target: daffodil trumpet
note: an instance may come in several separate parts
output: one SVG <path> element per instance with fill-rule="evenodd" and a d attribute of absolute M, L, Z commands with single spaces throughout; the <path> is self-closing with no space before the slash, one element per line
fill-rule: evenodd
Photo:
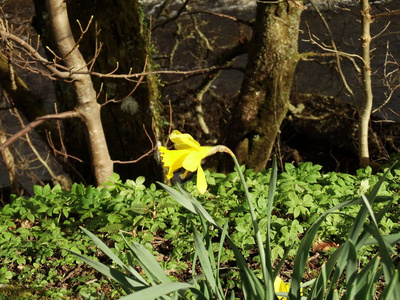
<path fill-rule="evenodd" d="M 218 152 L 224 152 L 234 157 L 233 152 L 228 148 L 222 145 L 212 146 L 202 146 L 189 134 L 183 134 L 176 130 L 174 130 L 169 137 L 174 144 L 175 150 L 170 150 L 163 146 L 159 146 L 159 152 L 165 167 L 168 168 L 168 172 L 166 176 L 170 180 L 173 176 L 175 171 L 181 168 L 185 169 L 185 172 L 182 177 L 184 178 L 188 172 L 197 172 L 197 188 L 202 195 L 207 190 L 207 184 L 204 172 L 201 166 L 201 163 L 203 159 Z"/>

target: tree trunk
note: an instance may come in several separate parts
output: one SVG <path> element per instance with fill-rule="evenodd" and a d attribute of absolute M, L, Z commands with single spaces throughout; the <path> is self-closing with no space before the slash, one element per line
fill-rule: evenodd
<path fill-rule="evenodd" d="M 362 55 L 364 64 L 362 70 L 363 97 L 363 101 L 358 110 L 359 114 L 359 129 L 358 133 L 359 139 L 359 161 L 360 167 L 364 167 L 370 164 L 369 145 L 368 139 L 370 118 L 373 104 L 373 98 L 371 78 L 371 69 L 370 48 L 371 42 L 370 27 L 372 22 L 370 12 L 369 0 L 362 0 L 360 4 L 361 8 L 362 35 L 361 39 L 362 43 Z"/>
<path fill-rule="evenodd" d="M 93 170 L 97 184 L 103 183 L 112 175 L 113 169 L 113 164 L 110 158 L 106 141 L 101 121 L 100 106 L 97 102 L 96 91 L 94 90 L 92 81 L 90 75 L 86 74 L 74 74 L 73 71 L 77 71 L 88 72 L 86 62 L 79 51 L 71 31 L 71 29 L 68 18 L 66 3 L 62 0 L 47 0 L 47 7 L 50 18 L 50 23 L 52 30 L 55 43 L 57 47 L 59 57 L 61 57 L 63 63 L 72 73 L 71 77 L 76 95 L 76 101 L 75 110 L 82 116 L 82 120 L 86 127 L 86 132 L 91 155 L 91 159 Z"/>
<path fill-rule="evenodd" d="M 245 76 L 239 97 L 239 103 L 238 108 L 229 125 L 226 143 L 236 154 L 240 163 L 257 171 L 265 168 L 269 158 L 281 124 L 288 110 L 290 94 L 293 76 L 298 59 L 298 30 L 302 9 L 293 1 L 284 1 L 277 3 L 269 3 L 258 1 L 257 6 L 256 20 L 253 30 L 253 37 L 250 43 L 248 63 Z"/>
<path fill-rule="evenodd" d="M 111 102 L 102 106 L 102 119 L 110 153 L 114 160 L 125 161 L 136 160 L 151 149 L 159 141 L 163 142 L 163 132 L 162 128 L 164 124 L 161 114 L 163 109 L 160 100 L 156 75 L 147 75 L 138 86 L 138 77 L 130 81 L 122 79 L 110 78 L 93 78 L 96 89 L 101 91 L 98 101 L 102 104 L 108 99 L 114 99 L 121 102 L 115 103 Z M 102 49 L 94 65 L 94 71 L 106 74 L 114 70 L 118 64 L 118 69 L 115 74 L 139 73 L 145 71 L 152 71 L 152 62 L 149 38 L 149 34 L 142 18 L 140 8 L 137 0 L 120 0 L 116 1 L 100 0 L 93 1 L 83 0 L 70 1 L 71 15 L 70 20 L 79 20 L 83 24 L 87 24 L 91 16 L 94 16 L 94 21 L 100 33 L 97 38 L 102 45 Z M 120 174 L 122 178 L 135 178 L 140 175 L 145 176 L 148 181 L 163 180 L 163 171 L 162 167 L 152 154 L 135 163 L 129 164 L 114 164 L 114 171 Z M 84 36 L 81 42 L 81 50 L 88 60 L 93 58 L 96 48 L 96 38 L 94 28 Z M 73 27 L 78 34 L 80 30 L 76 21 Z M 152 138 L 153 146 L 148 137 Z M 147 130 L 149 137 L 145 134 Z"/>
<path fill-rule="evenodd" d="M 118 66 L 116 74 L 141 73 L 144 69 L 151 72 L 152 66 L 150 46 L 146 27 L 143 23 L 139 5 L 137 0 L 119 0 L 115 1 L 97 0 L 76 0 L 67 2 L 72 31 L 75 37 L 81 36 L 81 29 L 79 23 L 84 29 L 93 15 L 93 23 L 79 43 L 79 50 L 89 63 L 92 60 L 101 42 L 101 51 L 96 57 L 92 70 L 98 73 L 110 73 Z M 113 160 L 124 161 L 135 160 L 150 150 L 158 141 L 163 139 L 163 121 L 161 117 L 162 107 L 160 103 L 156 76 L 149 75 L 145 77 L 137 87 L 139 77 L 132 80 L 91 76 L 95 89 L 99 92 L 97 101 L 101 104 L 101 115 L 110 155 Z M 151 154 L 134 164 L 114 164 L 114 171 L 120 174 L 122 178 L 134 178 L 142 174 L 151 181 L 162 179 L 163 175 L 162 167 Z M 68 153 L 86 160 L 88 156 L 85 144 L 77 143 L 82 134 L 82 129 L 79 123 L 72 120 L 66 126 L 66 141 Z M 63 110 L 71 110 L 74 106 L 74 96 L 68 88 L 65 83 L 56 83 L 57 97 Z M 46 32 L 46 17 L 43 13 L 42 0 L 35 0 L 37 15 L 36 25 L 47 45 L 52 48 L 51 38 Z M 90 184 L 91 181 L 87 166 L 76 163 L 75 167 Z M 152 144 L 145 132 L 144 127 L 152 140 Z M 105 101 L 111 99 L 118 101 L 105 103 Z"/>

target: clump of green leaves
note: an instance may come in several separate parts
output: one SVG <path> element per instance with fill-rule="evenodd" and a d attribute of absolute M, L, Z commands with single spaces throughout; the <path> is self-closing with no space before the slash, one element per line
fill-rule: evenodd
<path fill-rule="evenodd" d="M 266 232 L 261 231 L 254 204 L 256 201 L 248 190 L 246 182 L 236 159 L 234 158 L 244 190 L 250 216 L 250 224 L 248 228 L 254 238 L 259 258 L 259 264 L 255 269 L 251 269 L 242 253 L 231 237 L 228 220 L 223 226 L 218 224 L 203 206 L 189 193 L 180 186 L 178 191 L 161 183 L 162 187 L 180 204 L 193 214 L 200 217 L 203 233 L 198 232 L 196 227 L 192 226 L 194 241 L 196 250 L 192 266 L 201 265 L 202 274 L 193 269 L 193 275 L 189 282 L 177 282 L 168 277 L 148 250 L 138 243 L 128 241 L 122 236 L 129 248 L 130 264 L 126 265 L 99 239 L 87 230 L 83 229 L 100 249 L 122 268 L 125 272 L 118 271 L 79 254 L 74 254 L 103 274 L 118 282 L 127 295 L 122 299 L 157 299 L 161 297 L 165 299 L 184 299 L 195 296 L 196 299 L 234 299 L 238 288 L 246 299 L 261 299 L 274 300 L 279 295 L 293 299 L 303 299 L 302 294 L 308 294 L 307 299 L 339 299 L 339 295 L 344 299 L 371 299 L 375 297 L 376 282 L 383 277 L 386 284 L 380 299 L 397 299 L 400 295 L 400 277 L 398 271 L 398 264 L 391 257 L 398 258 L 398 254 L 394 251 L 393 246 L 400 241 L 400 234 L 382 235 L 378 225 L 391 206 L 393 200 L 377 195 L 389 170 L 378 181 L 367 196 L 362 193 L 360 197 L 342 202 L 324 211 L 310 226 L 301 241 L 294 261 L 289 292 L 285 293 L 275 289 L 274 282 L 279 273 L 283 263 L 287 257 L 287 250 L 280 263 L 274 269 L 271 258 L 271 222 L 277 184 L 277 169 L 275 160 L 268 191 L 268 200 L 266 210 Z M 329 215 L 346 207 L 356 207 L 357 213 L 348 229 L 345 242 L 334 251 L 315 278 L 302 283 L 311 246 L 323 222 Z M 221 280 L 221 256 L 225 249 L 225 241 L 234 254 L 236 266 L 240 273 L 238 284 L 232 288 L 223 284 Z M 376 243 L 380 249 L 371 258 L 369 263 L 360 268 L 358 261 L 359 251 L 363 246 Z M 220 233 L 217 244 L 218 248 L 213 247 L 215 243 L 209 233 L 210 227 L 217 228 Z M 378 200 L 386 204 L 376 214 L 372 208 Z M 140 275 L 133 266 L 138 265 L 146 276 Z M 343 276 L 346 281 L 341 285 L 337 284 Z M 264 244 L 261 235 L 266 236 Z"/>
<path fill-rule="evenodd" d="M 124 253 L 129 249 L 119 231 L 128 233 L 128 239 L 141 244 L 154 254 L 160 253 L 162 267 L 179 276 L 193 259 L 195 254 L 193 228 L 200 232 L 203 228 L 201 221 L 175 202 L 165 191 L 152 184 L 146 187 L 143 177 L 123 182 L 116 173 L 105 186 L 96 187 L 74 184 L 70 191 L 64 191 L 58 186 L 35 187 L 35 196 L 31 198 L 15 197 L 0 210 L 0 284 L 18 282 L 26 284 L 40 292 L 41 297 L 54 294 L 72 296 L 81 290 L 86 294 L 94 294 L 107 283 L 68 252 L 69 250 L 107 263 L 107 258 L 100 255 L 87 235 L 78 229 L 80 225 L 98 234 L 115 253 Z M 294 245 L 288 253 L 289 257 L 294 256 L 304 234 L 323 212 L 334 206 L 369 193 L 382 174 L 373 174 L 370 168 L 359 170 L 356 175 L 337 173 L 321 173 L 321 166 L 304 163 L 296 167 L 286 163 L 286 171 L 277 176 L 275 200 L 271 218 L 270 231 L 271 255 L 273 259 L 284 256 L 287 248 Z M 185 187 L 199 202 L 218 224 L 223 224 L 228 220 L 229 236 L 241 251 L 244 257 L 259 263 L 258 257 L 254 256 L 255 240 L 250 228 L 251 216 L 238 170 L 227 175 L 205 171 L 210 191 L 201 196 L 193 185 L 193 181 L 186 182 Z M 268 170 L 257 173 L 242 168 L 249 191 L 253 195 L 256 218 L 261 232 L 266 232 L 269 185 L 272 171 Z M 380 185 L 378 196 L 392 197 L 393 201 L 378 225 L 383 234 L 399 232 L 398 192 L 400 184 L 400 169 L 394 168 Z M 358 212 L 358 206 L 346 206 L 341 211 L 346 214 L 328 214 L 316 233 L 316 237 L 333 241 L 342 245 L 348 235 L 348 229 L 352 224 Z M 367 263 L 376 250 L 375 245 L 359 249 L 359 261 Z M 232 249 L 227 248 L 220 256 L 221 264 L 229 265 L 235 256 Z M 206 233 L 214 240 L 218 240 L 221 232 L 215 229 Z M 378 201 L 372 208 L 375 213 L 379 212 L 387 203 Z M 231 276 L 226 276 L 231 287 L 236 283 L 230 280 L 233 270 L 223 270 Z M 65 278 L 77 268 L 82 268 L 78 275 Z M 214 251 L 221 246 L 217 243 L 212 243 Z M 124 255 L 120 258 L 126 263 L 128 258 Z M 86 282 L 94 282 L 89 285 L 81 284 Z M 261 234 L 262 242 L 267 238 Z"/>

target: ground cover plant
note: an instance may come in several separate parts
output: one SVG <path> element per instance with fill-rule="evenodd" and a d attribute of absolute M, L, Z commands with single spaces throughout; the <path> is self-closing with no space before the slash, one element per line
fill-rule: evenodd
<path fill-rule="evenodd" d="M 278 275 L 290 251 L 286 251 L 277 267 L 272 267 L 270 227 L 277 179 L 277 164 L 274 158 L 268 192 L 268 203 L 266 211 L 267 226 L 264 233 L 260 230 L 258 217 L 254 208 L 254 199 L 249 191 L 241 168 L 234 154 L 225 146 L 203 147 L 189 135 L 174 131 L 170 137 L 175 146 L 175 150 L 159 147 L 164 165 L 169 168 L 168 177 L 172 177 L 174 171 L 182 167 L 188 171 L 197 171 L 197 187 L 200 193 L 204 194 L 207 184 L 201 165 L 202 159 L 217 152 L 224 152 L 230 154 L 235 163 L 244 191 L 250 217 L 250 228 L 255 240 L 254 247 L 258 252 L 259 264 L 251 270 L 241 251 L 230 237 L 228 219 L 221 227 L 193 196 L 178 185 L 179 192 L 161 182 L 160 184 L 175 200 L 189 211 L 200 217 L 203 233 L 199 233 L 194 225 L 192 229 L 196 251 L 193 261 L 193 266 L 201 265 L 200 273 L 193 268 L 192 276 L 188 282 L 177 282 L 168 277 L 149 251 L 138 243 L 125 241 L 129 249 L 128 256 L 129 265 L 124 264 L 107 245 L 86 229 L 82 228 L 98 247 L 126 272 L 124 273 L 83 255 L 72 253 L 106 276 L 119 283 L 126 295 L 123 299 L 208 299 L 237 299 L 237 288 L 241 289 L 238 297 L 248 299 L 279 299 L 288 297 L 294 299 L 371 299 L 376 297 L 376 284 L 379 279 L 386 282 L 380 299 L 396 299 L 400 297 L 400 279 L 397 268 L 397 253 L 392 247 L 400 241 L 400 234 L 382 235 L 378 224 L 391 206 L 393 199 L 376 196 L 390 168 L 380 178 L 366 197 L 362 192 L 360 197 L 340 203 L 324 211 L 312 224 L 303 237 L 295 255 L 291 283 L 285 283 Z M 356 217 L 346 216 L 354 221 L 349 227 L 345 242 L 329 257 L 315 278 L 302 283 L 311 246 L 319 228 L 327 216 L 348 206 L 358 206 Z M 225 240 L 234 253 L 236 266 L 239 274 L 236 284 L 231 290 L 221 279 L 221 255 L 225 249 Z M 359 251 L 364 245 L 377 244 L 379 248 L 377 252 L 365 266 L 360 267 L 357 257 Z M 213 246 L 214 242 L 209 233 L 210 227 L 218 229 L 221 234 L 217 250 Z M 373 204 L 378 201 L 385 202 L 385 206 L 376 213 L 372 209 Z M 307 287 L 308 297 L 303 297 L 303 287 Z M 143 276 L 134 267 L 139 266 Z M 262 239 L 262 234 L 266 235 L 265 244 Z M 346 277 L 341 285 L 339 279 Z M 369 214 L 370 222 L 366 222 Z"/>
<path fill-rule="evenodd" d="M 206 246 L 218 251 L 221 230 L 210 230 L 203 219 L 196 217 L 182 206 L 177 205 L 167 192 L 153 184 L 146 188 L 142 177 L 124 182 L 115 174 L 105 186 L 97 188 L 75 184 L 70 191 L 64 191 L 59 187 L 35 187 L 35 196 L 29 199 L 14 197 L 11 202 L 3 207 L 0 214 L 0 292 L 5 299 L 19 297 L 13 288 L 23 285 L 31 296 L 55 298 L 69 297 L 76 298 L 80 295 L 97 295 L 100 290 L 112 298 L 120 295 L 119 289 L 113 289 L 107 280 L 74 256 L 69 254 L 70 251 L 95 259 L 106 264 L 113 264 L 111 259 L 96 248 L 92 241 L 78 226 L 83 227 L 96 234 L 125 264 L 129 264 L 130 242 L 139 243 L 156 256 L 159 264 L 173 278 L 188 280 L 188 269 L 197 267 L 193 263 L 196 252 L 194 232 L 202 232 L 201 237 L 210 236 L 211 242 Z M 359 170 L 356 175 L 336 173 L 321 174 L 321 166 L 305 163 L 295 167 L 286 163 L 286 171 L 277 175 L 274 206 L 268 218 L 268 196 L 272 173 L 271 169 L 256 174 L 243 168 L 227 175 L 205 172 L 208 189 L 203 195 L 196 188 L 196 182 L 190 181 L 185 184 L 185 189 L 195 197 L 216 224 L 224 224 L 228 220 L 227 231 L 232 242 L 240 251 L 245 259 L 258 266 L 262 263 L 255 254 L 257 249 L 252 227 L 252 214 L 242 185 L 239 171 L 243 171 L 246 184 L 254 200 L 254 211 L 260 232 L 267 232 L 269 227 L 271 256 L 273 260 L 285 257 L 293 259 L 306 231 L 329 209 L 370 193 L 382 174 L 373 175 L 370 168 Z M 394 167 L 384 178 L 376 191 L 379 201 L 373 205 L 375 213 L 385 210 L 379 216 L 379 229 L 382 234 L 399 232 L 398 192 L 400 169 Z M 359 206 L 346 206 L 340 211 L 345 214 L 329 214 L 316 230 L 314 239 L 334 242 L 337 246 L 344 244 L 354 220 L 359 212 Z M 377 250 L 374 245 L 357 249 L 357 259 L 361 264 L 371 261 Z M 228 268 L 235 257 L 235 250 L 227 248 L 219 257 L 219 262 Z M 238 280 L 229 268 L 220 273 L 226 273 L 226 286 L 233 289 Z M 315 271 L 308 263 L 307 268 L 311 279 L 316 277 Z M 266 242 L 267 238 L 263 233 L 258 244 Z M 389 206 L 385 200 L 394 199 Z M 255 276 L 262 276 L 260 271 Z"/>

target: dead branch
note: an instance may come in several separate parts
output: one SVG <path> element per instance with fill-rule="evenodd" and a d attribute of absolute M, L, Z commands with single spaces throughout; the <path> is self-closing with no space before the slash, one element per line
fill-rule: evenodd
<path fill-rule="evenodd" d="M 210 11 L 203 10 L 199 10 L 197 11 L 190 11 L 182 14 L 182 15 L 201 14 L 207 14 L 216 16 L 230 20 L 234 22 L 243 24 L 248 26 L 251 27 L 253 26 L 253 22 L 248 21 L 224 14 L 214 12 Z"/>
<path fill-rule="evenodd" d="M 185 0 L 181 7 L 176 14 L 172 17 L 166 20 L 160 24 L 156 25 L 152 28 L 151 29 L 152 31 L 160 27 L 163 27 L 169 23 L 174 21 L 179 18 L 182 13 L 185 9 L 187 5 L 190 0 Z"/>
<path fill-rule="evenodd" d="M 43 167 L 47 170 L 50 175 L 52 179 L 55 179 L 57 176 L 50 167 L 47 162 L 47 158 L 45 161 L 42 157 L 35 146 L 33 144 L 28 133 L 28 131 L 25 135 L 26 141 L 29 146 L 36 157 L 40 162 Z M 16 108 L 14 108 L 13 111 L 13 113 L 17 118 L 22 128 L 22 130 L 24 130 L 26 126 L 25 125 L 20 114 Z M 7 142 L 8 141 L 4 142 L 7 143 Z"/>
<path fill-rule="evenodd" d="M 391 16 L 400 14 L 400 9 L 396 9 L 398 10 L 395 10 L 383 13 L 372 15 L 371 18 L 373 20 L 377 18 L 379 18 Z"/>
<path fill-rule="evenodd" d="M 339 52 L 333 37 L 333 35 L 329 26 L 326 20 L 319 9 L 318 8 L 315 4 L 313 0 L 310 0 L 310 2 L 315 10 L 316 10 L 321 19 L 324 24 L 325 27 L 328 32 L 330 38 L 331 44 L 332 49 L 336 56 L 336 65 L 338 69 L 339 74 L 345 87 L 347 91 L 351 96 L 353 98 L 354 98 L 354 94 L 352 90 L 348 84 L 345 76 L 342 70 L 341 65 Z M 311 34 L 309 34 L 310 38 L 311 40 Z"/>
<path fill-rule="evenodd" d="M 159 145 L 155 145 L 153 141 L 147 131 L 144 125 L 143 124 L 143 129 L 145 133 L 151 144 L 151 148 L 149 151 L 142 155 L 138 158 L 134 160 L 127 161 L 113 160 L 113 163 L 124 164 L 129 164 L 136 163 L 146 157 L 157 151 Z M 152 121 L 152 127 L 153 135 L 156 137 L 154 126 L 154 124 Z"/>
<path fill-rule="evenodd" d="M 393 82 L 398 78 L 394 79 L 393 78 L 394 76 L 400 72 L 400 65 L 395 58 L 390 52 L 389 46 L 389 42 L 387 42 L 387 49 L 385 57 L 384 70 L 384 86 L 388 88 L 388 93 L 386 96 L 386 98 L 380 106 L 372 111 L 372 113 L 374 113 L 378 111 L 388 104 L 392 98 L 393 95 L 396 90 L 400 88 L 400 84 L 395 84 L 394 86 Z M 388 71 L 388 66 L 390 65 L 394 65 L 395 69 L 389 72 Z M 390 62 L 389 60 L 389 56 L 391 60 Z"/>
<path fill-rule="evenodd" d="M 0 145 L 0 150 L 3 150 L 22 136 L 26 134 L 39 125 L 48 120 L 61 119 L 77 117 L 80 115 L 75 111 L 67 111 L 61 113 L 55 114 L 51 114 L 43 116 L 38 118 L 34 121 L 25 126 L 25 128 L 24 128 L 15 134 L 6 141 Z"/>
<path fill-rule="evenodd" d="M 0 152 L 3 158 L 4 163 L 6 166 L 8 172 L 8 176 L 10 184 L 10 188 L 11 192 L 16 194 L 20 196 L 23 194 L 23 190 L 19 184 L 18 180 L 18 176 L 16 167 L 14 155 L 12 153 L 9 148 L 4 149 L 0 150 Z M 7 140 L 6 135 L 3 129 L 1 121 L 0 122 L 0 143 L 4 143 Z"/>

